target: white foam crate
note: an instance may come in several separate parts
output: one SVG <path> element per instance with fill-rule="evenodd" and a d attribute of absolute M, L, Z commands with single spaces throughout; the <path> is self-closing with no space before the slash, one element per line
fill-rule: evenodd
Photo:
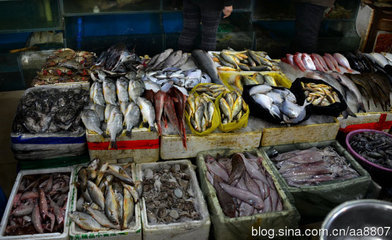
<path fill-rule="evenodd" d="M 188 172 L 191 178 L 197 201 L 195 208 L 201 215 L 202 219 L 193 221 L 176 223 L 162 224 L 152 224 L 148 223 L 144 198 L 142 198 L 142 207 L 143 237 L 144 240 L 160 240 L 164 239 L 179 240 L 207 240 L 209 236 L 210 226 L 211 224 L 206 203 L 198 183 L 193 166 L 189 160 L 177 160 L 173 161 L 169 161 L 153 163 L 149 163 L 137 164 L 136 168 L 137 180 L 143 180 L 143 170 L 150 168 L 154 169 L 159 168 L 164 165 L 170 165 L 179 164 L 188 166 Z"/>
<path fill-rule="evenodd" d="M 142 236 L 140 210 L 140 203 L 135 204 L 135 205 L 135 220 L 133 225 L 129 229 L 121 230 L 100 231 L 94 232 L 89 232 L 82 230 L 78 227 L 77 227 L 73 221 L 70 221 L 69 232 L 69 240 L 80 239 L 91 239 L 114 240 L 141 240 Z M 72 201 L 71 207 L 72 211 L 76 211 L 77 193 L 77 188 L 74 188 L 72 195 L 73 203 Z M 74 182 L 78 181 L 77 180 L 77 173 L 81 166 L 75 167 Z M 134 164 L 132 170 L 132 179 L 136 180 L 135 179 L 135 175 Z"/>
<path fill-rule="evenodd" d="M 74 172 L 72 167 L 62 167 L 60 168 L 55 168 L 32 170 L 24 170 L 19 172 L 9 198 L 6 209 L 5 209 L 3 217 L 0 228 L 0 239 L 8 239 L 13 240 L 20 239 L 24 240 L 25 239 L 33 239 L 56 240 L 68 240 L 68 212 L 70 208 L 71 202 L 72 193 L 74 190 L 74 185 L 72 182 Z M 50 233 L 36 234 L 22 235 L 8 236 L 4 236 L 5 231 L 8 221 L 9 215 L 12 209 L 13 200 L 18 191 L 19 185 L 24 175 L 32 175 L 54 173 L 64 173 L 66 172 L 70 172 L 69 193 L 68 191 L 67 207 L 65 213 L 64 224 L 64 228 L 62 233 Z"/>

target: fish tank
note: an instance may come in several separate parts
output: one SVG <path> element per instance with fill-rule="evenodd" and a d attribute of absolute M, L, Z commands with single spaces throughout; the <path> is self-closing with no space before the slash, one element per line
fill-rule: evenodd
<path fill-rule="evenodd" d="M 160 0 L 63 0 L 63 10 L 65 16 L 88 15 L 100 14 L 117 13 L 137 12 L 144 11 L 159 11 L 161 8 L 161 4 Z"/>
<path fill-rule="evenodd" d="M 58 0 L 4 0 L 0 2 L 0 32 L 21 32 L 23 31 L 28 32 L 36 29 L 49 30 L 59 29 L 62 27 L 62 23 L 60 13 L 60 8 Z"/>

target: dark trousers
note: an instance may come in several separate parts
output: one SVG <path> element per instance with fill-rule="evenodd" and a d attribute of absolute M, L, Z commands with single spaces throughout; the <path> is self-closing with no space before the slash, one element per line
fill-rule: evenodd
<path fill-rule="evenodd" d="M 300 52 L 311 53 L 317 51 L 317 44 L 319 31 L 321 23 L 323 19 L 323 15 L 326 7 L 324 7 L 307 3 L 296 3 L 296 16 L 295 29 L 296 31 L 294 40 L 292 46 L 292 52 Z"/>
<path fill-rule="evenodd" d="M 183 30 L 179 38 L 178 45 L 179 49 L 189 52 L 196 48 L 194 43 L 197 36 L 199 35 L 200 25 L 201 23 L 201 44 L 200 48 L 204 50 L 209 51 L 215 50 L 216 46 L 216 35 L 220 20 L 221 14 L 221 10 L 212 10 L 198 5 L 194 3 L 189 0 L 183 0 Z"/>

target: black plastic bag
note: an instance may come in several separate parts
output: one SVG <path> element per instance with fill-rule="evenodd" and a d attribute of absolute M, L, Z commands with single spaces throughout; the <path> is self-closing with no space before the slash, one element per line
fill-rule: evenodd
<path fill-rule="evenodd" d="M 330 86 L 337 94 L 339 98 L 340 102 L 336 102 L 327 106 L 316 106 L 312 104 L 310 104 L 310 108 L 311 114 L 325 115 L 337 117 L 344 111 L 347 109 L 347 105 L 343 97 L 340 92 L 326 82 L 319 80 L 307 78 L 297 78 L 293 83 L 290 89 L 291 92 L 295 95 L 297 100 L 297 104 L 302 105 L 304 104 L 306 98 L 305 93 L 305 91 L 302 86 L 302 82 L 306 84 L 307 83 L 324 84 Z"/>

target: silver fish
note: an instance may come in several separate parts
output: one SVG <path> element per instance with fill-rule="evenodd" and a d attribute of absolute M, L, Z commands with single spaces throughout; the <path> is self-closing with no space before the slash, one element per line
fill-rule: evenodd
<path fill-rule="evenodd" d="M 92 181 L 88 181 L 88 183 L 87 188 L 90 196 L 93 201 L 102 209 L 104 209 L 104 196 L 102 192 Z"/>
<path fill-rule="evenodd" d="M 123 124 L 123 117 L 122 113 L 115 110 L 117 108 L 114 108 L 111 113 L 108 121 L 107 128 L 107 132 L 110 137 L 110 144 L 109 148 L 112 148 L 117 149 L 117 145 L 116 140 L 117 136 L 122 132 Z"/>
<path fill-rule="evenodd" d="M 101 83 L 96 82 L 92 85 L 93 93 L 92 99 L 94 103 L 103 106 L 105 106 L 105 101 L 103 92 L 103 88 Z"/>
<path fill-rule="evenodd" d="M 118 210 L 119 216 L 119 220 L 120 224 L 123 223 L 124 209 L 124 205 L 123 207 L 124 202 L 124 198 L 123 194 L 119 191 L 115 190 L 114 192 L 115 194 L 115 198 L 119 206 Z M 122 188 L 119 189 L 122 191 Z"/>
<path fill-rule="evenodd" d="M 133 218 L 134 214 L 134 200 L 130 192 L 124 186 L 124 201 L 123 205 L 124 209 L 123 220 L 123 229 L 127 229 L 129 226 L 129 225 Z"/>
<path fill-rule="evenodd" d="M 122 114 L 125 115 L 127 109 L 130 103 L 128 102 L 121 102 L 120 105 L 120 109 Z"/>
<path fill-rule="evenodd" d="M 104 98 L 106 103 L 115 105 L 116 103 L 116 87 L 113 81 L 109 80 L 105 80 L 103 83 L 103 92 Z"/>
<path fill-rule="evenodd" d="M 163 69 L 168 67 L 172 67 L 181 60 L 182 56 L 182 52 L 183 51 L 179 50 L 174 52 L 166 59 L 161 68 Z"/>
<path fill-rule="evenodd" d="M 148 122 L 149 126 L 151 130 L 155 130 L 155 110 L 151 102 L 148 100 L 142 97 L 138 97 L 136 102 L 138 105 L 141 111 L 143 119 L 143 123 Z"/>
<path fill-rule="evenodd" d="M 110 221 L 117 225 L 120 223 L 119 220 L 119 205 L 115 197 L 114 191 L 113 190 L 112 185 L 107 185 L 109 186 L 106 186 L 105 208 L 105 212 Z"/>
<path fill-rule="evenodd" d="M 129 95 L 129 98 L 134 101 L 143 94 L 144 90 L 144 85 L 141 81 L 135 80 L 130 80 L 129 83 L 128 91 Z"/>
<path fill-rule="evenodd" d="M 140 121 L 141 115 L 139 107 L 134 103 L 133 102 L 129 104 L 129 105 L 124 116 L 124 123 L 126 127 L 126 135 L 129 137 L 131 137 L 132 129 L 135 127 L 137 127 Z"/>
<path fill-rule="evenodd" d="M 74 212 L 69 214 L 69 217 L 81 228 L 88 231 L 95 231 L 110 230 L 107 228 L 103 227 L 92 217 L 88 214 L 81 212 Z"/>
<path fill-rule="evenodd" d="M 214 67 L 214 63 L 210 56 L 207 55 L 209 54 L 202 50 L 194 50 L 193 52 L 192 50 L 192 55 L 196 60 L 197 64 L 198 63 L 201 70 L 209 75 L 212 81 L 213 82 L 219 84 L 223 84 L 219 77 L 216 67 Z"/>
<path fill-rule="evenodd" d="M 104 121 L 105 117 L 104 111 L 105 113 L 105 107 L 101 105 L 95 104 L 91 104 L 90 107 L 90 109 L 95 111 L 97 114 L 101 122 Z"/>
<path fill-rule="evenodd" d="M 268 85 L 257 85 L 259 86 L 252 87 L 249 92 L 249 96 L 250 94 L 251 96 L 257 94 L 263 94 L 267 93 L 272 90 L 272 87 Z"/>
<path fill-rule="evenodd" d="M 120 103 L 127 102 L 129 102 L 128 87 L 128 80 L 126 80 L 126 79 L 122 77 L 118 79 L 117 78 L 116 85 L 117 96 Z"/>
<path fill-rule="evenodd" d="M 114 107 L 116 107 L 116 106 L 111 104 L 107 104 L 105 108 L 104 116 L 105 118 L 105 122 L 107 122 L 109 120 L 110 116 L 111 113 Z"/>
<path fill-rule="evenodd" d="M 189 58 L 189 54 L 184 52 L 183 54 L 182 52 L 182 56 L 181 58 L 177 63 L 172 66 L 174 67 L 180 67 L 184 65 L 188 60 Z"/>
<path fill-rule="evenodd" d="M 87 207 L 86 212 L 91 215 L 98 223 L 104 227 L 114 229 L 120 229 L 120 227 L 119 225 L 115 225 L 108 219 L 104 213 L 98 210 L 96 210 L 91 207 Z"/>
<path fill-rule="evenodd" d="M 155 62 L 155 63 L 149 68 L 154 69 L 159 65 L 165 61 L 171 54 L 173 51 L 174 50 L 170 48 L 168 49 L 167 49 L 159 55 L 159 56 Z"/>
<path fill-rule="evenodd" d="M 100 127 L 100 120 L 97 114 L 94 110 L 88 109 L 83 111 L 81 116 L 82 120 L 82 121 L 87 129 L 91 131 L 95 132 L 100 135 L 104 134 Z"/>

